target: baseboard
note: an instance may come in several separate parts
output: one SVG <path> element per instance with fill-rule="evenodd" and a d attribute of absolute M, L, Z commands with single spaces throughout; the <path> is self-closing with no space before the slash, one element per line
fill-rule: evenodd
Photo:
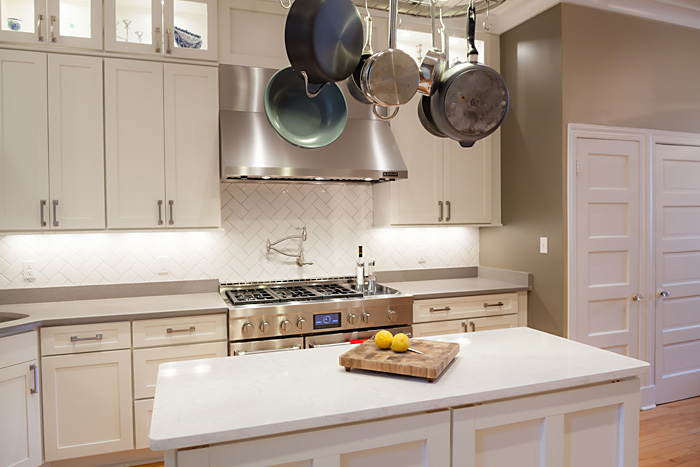
<path fill-rule="evenodd" d="M 656 407 L 656 394 L 655 385 L 644 387 L 641 388 L 641 410 L 647 410 L 652 409 Z"/>

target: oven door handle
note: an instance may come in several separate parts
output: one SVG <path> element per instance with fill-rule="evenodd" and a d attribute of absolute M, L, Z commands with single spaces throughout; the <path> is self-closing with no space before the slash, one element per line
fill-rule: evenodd
<path fill-rule="evenodd" d="M 345 341 L 347 342 L 332 343 L 328 344 L 309 344 L 309 348 L 320 348 L 338 346 L 346 345 L 350 345 L 353 343 Z"/>
<path fill-rule="evenodd" d="M 301 346 L 296 346 L 279 349 L 258 350 L 254 351 L 234 351 L 234 356 L 238 356 L 258 354 L 277 352 L 295 350 L 301 350 Z"/>

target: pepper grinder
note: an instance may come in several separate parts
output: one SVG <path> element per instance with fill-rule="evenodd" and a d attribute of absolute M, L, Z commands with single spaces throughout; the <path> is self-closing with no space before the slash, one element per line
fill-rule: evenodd
<path fill-rule="evenodd" d="M 367 290 L 368 294 L 372 294 L 376 293 L 376 287 L 375 264 L 375 260 L 373 257 L 368 263 L 368 283 Z"/>

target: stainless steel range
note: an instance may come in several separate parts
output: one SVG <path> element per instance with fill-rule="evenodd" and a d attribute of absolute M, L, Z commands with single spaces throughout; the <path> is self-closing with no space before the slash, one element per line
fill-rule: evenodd
<path fill-rule="evenodd" d="M 352 278 L 329 279 L 237 284 L 224 282 L 221 286 L 221 294 L 229 308 L 229 338 L 231 342 L 231 355 L 320 347 L 327 345 L 340 345 L 359 342 L 371 337 L 378 329 L 388 329 L 394 333 L 398 332 L 411 333 L 413 297 L 390 288 L 377 284 L 375 293 L 359 292 Z"/>

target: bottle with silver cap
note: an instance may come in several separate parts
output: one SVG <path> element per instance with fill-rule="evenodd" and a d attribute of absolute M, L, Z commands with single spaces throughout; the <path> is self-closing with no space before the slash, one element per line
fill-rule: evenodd
<path fill-rule="evenodd" d="M 372 294 L 376 293 L 376 283 L 375 266 L 376 262 L 374 258 L 368 261 L 367 270 L 368 277 L 367 290 L 368 294 Z"/>
<path fill-rule="evenodd" d="M 365 266 L 363 256 L 363 250 L 362 246 L 359 246 L 359 250 L 358 257 L 356 261 L 356 283 L 358 291 L 364 291 L 364 278 Z"/>

